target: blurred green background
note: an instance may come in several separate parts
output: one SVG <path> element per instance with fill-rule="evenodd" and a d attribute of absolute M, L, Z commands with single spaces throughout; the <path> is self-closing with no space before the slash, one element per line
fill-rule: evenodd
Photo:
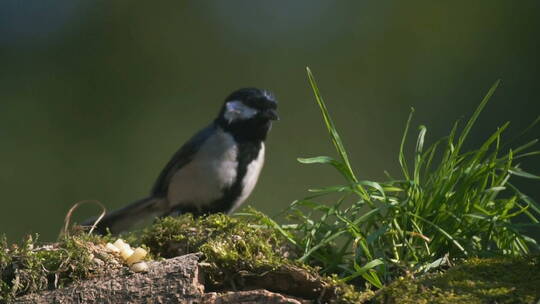
<path fill-rule="evenodd" d="M 239 87 L 254 86 L 272 89 L 280 101 L 281 121 L 275 124 L 267 144 L 267 162 L 257 188 L 249 200 L 250 204 L 273 215 L 295 199 L 304 196 L 307 188 L 342 182 L 333 169 L 324 167 L 299 165 L 297 157 L 334 154 L 305 76 L 305 66 L 311 66 L 361 179 L 384 179 L 384 170 L 398 174 L 397 155 L 402 130 L 411 106 L 416 108 L 414 123 L 428 125 L 428 140 L 446 135 L 455 119 L 467 118 L 496 79 L 501 78 L 502 84 L 471 134 L 470 147 L 475 146 L 506 120 L 513 121 L 507 139 L 522 130 L 540 114 L 539 92 L 540 1 L 322 1 L 81 1 L 3 0 L 0 6 L 0 228 L 12 241 L 29 232 L 39 232 L 45 240 L 55 239 L 69 206 L 82 199 L 98 199 L 110 208 L 116 208 L 146 195 L 159 172 L 172 154 L 190 135 L 213 119 L 226 95 Z M 523 188 L 538 201 L 540 197 L 539 181 L 520 181 Z M 540 161 L 534 159 L 523 162 L 523 169 L 540 174 Z M 80 221 L 98 210 L 88 207 L 80 210 L 74 217 Z M 530 135 L 538 135 L 538 127 Z"/>

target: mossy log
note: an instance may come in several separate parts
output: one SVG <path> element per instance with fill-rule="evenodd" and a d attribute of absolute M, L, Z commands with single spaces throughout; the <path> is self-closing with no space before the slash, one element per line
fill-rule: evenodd
<path fill-rule="evenodd" d="M 75 283 L 69 287 L 25 295 L 17 299 L 16 303 L 153 303 L 192 302 L 199 299 L 204 292 L 204 287 L 199 280 L 198 263 L 199 255 L 195 254 L 187 255 L 159 262 L 150 262 L 148 273 L 134 273 L 126 270 L 112 272 L 105 276 Z"/>
<path fill-rule="evenodd" d="M 149 270 L 145 273 L 134 273 L 125 269 L 112 272 L 105 276 L 75 283 L 69 287 L 30 294 L 17 298 L 15 303 L 163 303 L 203 303 L 207 304 L 218 303 L 311 303 L 311 300 L 305 300 L 282 294 L 276 293 L 261 289 L 243 291 L 213 292 L 207 292 L 204 283 L 204 274 L 201 270 L 198 262 L 200 254 L 190 254 L 157 262 L 149 262 Z M 299 282 L 291 282 L 294 286 L 298 287 Z"/>
<path fill-rule="evenodd" d="M 16 302 L 21 303 L 273 303 L 357 303 L 371 294 L 360 294 L 353 287 L 332 276 L 320 275 L 317 269 L 295 260 L 295 248 L 290 246 L 273 230 L 259 224 L 218 214 L 195 219 L 190 215 L 163 219 L 141 232 L 125 236 L 133 246 L 143 246 L 152 254 L 146 259 L 159 259 L 152 262 L 147 261 L 148 273 L 134 273 L 120 255 L 111 251 L 107 242 L 114 241 L 110 236 L 102 237 L 86 234 L 74 234 L 56 243 L 37 246 L 35 239 L 31 238 L 19 245 L 8 245 L 5 241 L 0 243 L 0 304 Z"/>

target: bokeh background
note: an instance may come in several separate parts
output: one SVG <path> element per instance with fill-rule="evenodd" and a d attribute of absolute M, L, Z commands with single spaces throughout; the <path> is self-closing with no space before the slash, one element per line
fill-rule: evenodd
<path fill-rule="evenodd" d="M 305 66 L 311 66 L 361 179 L 384 179 L 383 170 L 398 174 L 397 156 L 401 134 L 411 106 L 416 108 L 414 125 L 425 124 L 428 128 L 428 141 L 447 134 L 454 120 L 468 117 L 492 84 L 500 77 L 502 84 L 480 119 L 468 144 L 472 148 L 507 120 L 512 122 L 507 138 L 517 134 L 540 114 L 539 91 L 540 1 L 324 1 L 164 1 L 2 0 L 0 6 L 0 229 L 13 241 L 26 233 L 39 232 L 46 241 L 56 237 L 68 209 L 79 200 L 96 199 L 113 209 L 146 195 L 159 172 L 172 154 L 190 135 L 213 119 L 227 94 L 240 87 L 254 86 L 272 89 L 279 99 L 282 120 L 274 126 L 267 145 L 267 162 L 257 188 L 249 200 L 250 204 L 269 214 L 276 214 L 293 200 L 304 196 L 309 187 L 331 185 L 342 181 L 332 169 L 320 166 L 306 166 L 296 162 L 297 157 L 334 154 L 306 79 Z M 518 181 L 537 202 L 540 198 L 539 181 Z M 540 162 L 535 158 L 521 164 L 528 171 L 540 174 Z M 77 212 L 75 219 L 82 220 L 98 210 L 88 207 Z M 539 128 L 534 128 L 529 137 L 538 135 Z"/>

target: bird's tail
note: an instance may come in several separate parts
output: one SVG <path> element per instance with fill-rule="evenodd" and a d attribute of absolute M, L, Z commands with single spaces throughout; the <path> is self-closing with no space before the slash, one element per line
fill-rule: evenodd
<path fill-rule="evenodd" d="M 106 234 L 108 229 L 113 235 L 127 230 L 136 225 L 153 218 L 163 216 L 166 205 L 165 199 L 161 198 L 149 197 L 134 202 L 120 209 L 107 213 L 97 224 L 94 230 L 95 231 L 100 234 Z M 84 226 L 93 226 L 97 218 L 92 218 L 85 221 L 80 225 Z"/>

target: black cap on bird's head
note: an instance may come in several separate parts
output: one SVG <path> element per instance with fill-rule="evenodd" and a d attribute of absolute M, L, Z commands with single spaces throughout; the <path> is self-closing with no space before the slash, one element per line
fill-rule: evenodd
<path fill-rule="evenodd" d="M 234 92 L 227 97 L 216 121 L 223 128 L 231 132 L 238 139 L 257 139 L 264 140 L 271 126 L 272 120 L 279 120 L 277 109 L 277 101 L 274 96 L 270 91 L 254 88 L 243 88 Z"/>

